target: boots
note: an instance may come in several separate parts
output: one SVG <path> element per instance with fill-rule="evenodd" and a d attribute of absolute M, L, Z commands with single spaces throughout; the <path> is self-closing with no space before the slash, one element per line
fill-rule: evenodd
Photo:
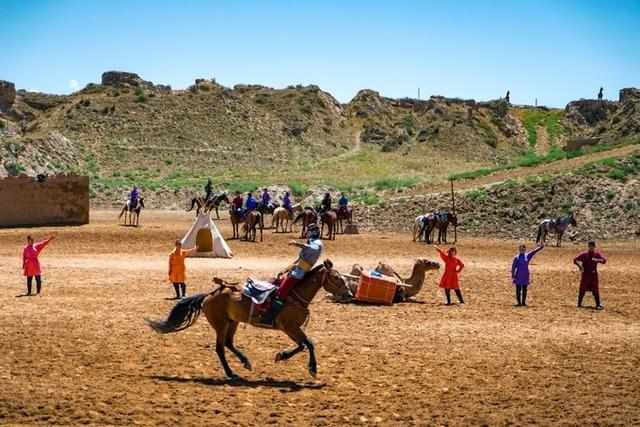
<path fill-rule="evenodd" d="M 182 298 L 185 298 L 186 296 L 186 284 L 181 282 L 180 287 L 182 295 Z"/>
<path fill-rule="evenodd" d="M 273 325 L 276 318 L 282 309 L 284 305 L 284 301 L 276 296 L 271 303 L 271 305 L 266 313 L 262 317 L 262 323 L 268 325 Z"/>

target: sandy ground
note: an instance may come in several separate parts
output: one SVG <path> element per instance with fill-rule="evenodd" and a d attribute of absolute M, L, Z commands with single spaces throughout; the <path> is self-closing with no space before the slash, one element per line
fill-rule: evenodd
<path fill-rule="evenodd" d="M 389 425 L 640 425 L 640 289 L 640 260 L 637 243 L 603 242 L 604 252 L 611 260 L 600 272 L 605 311 L 575 308 L 578 276 L 570 261 L 580 247 L 548 248 L 535 259 L 528 308 L 516 308 L 508 271 L 516 243 L 462 238 L 458 248 L 467 267 L 461 277 L 467 305 L 446 307 L 436 288 L 437 273 L 429 275 L 418 302 L 386 307 L 334 304 L 321 292 L 312 305 L 312 317 L 306 332 L 315 340 L 319 362 L 318 379 L 308 377 L 306 351 L 287 362 L 275 364 L 274 353 L 292 345 L 282 333 L 240 326 L 236 341 L 253 362 L 254 370 L 246 372 L 230 353 L 227 358 L 246 381 L 227 383 L 212 347 L 214 335 L 204 316 L 190 330 L 161 337 L 144 326 L 143 317 L 164 317 L 176 301 L 169 300 L 173 292 L 165 278 L 168 253 L 175 238 L 184 234 L 193 217 L 179 212 L 144 212 L 142 228 L 116 226 L 114 212 L 92 212 L 92 224 L 83 227 L 0 230 L 0 276 L 3 287 L 0 303 L 0 424 L 191 425 L 332 425 L 368 424 Z M 264 243 L 229 242 L 237 256 L 231 260 L 188 259 L 188 293 L 208 291 L 212 275 L 233 279 L 269 276 L 287 264 L 296 252 L 283 244 L 293 236 L 266 234 Z M 406 275 L 416 257 L 436 258 L 433 251 L 401 234 L 342 236 L 327 245 L 327 255 L 343 271 L 355 262 L 371 266 L 384 259 Z M 42 237 L 55 230 L 59 238 L 40 256 L 46 273 L 43 296 L 16 297 L 25 292 L 20 270 L 20 251 L 27 232 Z M 229 232 L 227 221 L 220 222 L 226 236 Z"/>

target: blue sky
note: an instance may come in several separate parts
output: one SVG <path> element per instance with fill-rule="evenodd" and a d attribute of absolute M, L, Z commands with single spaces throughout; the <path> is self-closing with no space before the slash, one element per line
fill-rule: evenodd
<path fill-rule="evenodd" d="M 419 87 L 423 99 L 433 94 L 484 100 L 501 96 L 510 88 L 513 103 L 533 103 L 536 97 L 542 105 L 563 106 L 572 99 L 594 97 L 600 85 L 605 87 L 605 97 L 616 99 L 619 88 L 640 85 L 640 0 L 600 1 L 547 0 L 477 1 L 243 1 L 28 0 L 0 0 L 0 79 L 14 81 L 17 87 L 55 93 L 67 93 L 90 82 L 98 82 L 103 71 L 116 69 L 136 72 L 146 79 L 184 89 L 197 77 L 216 78 L 221 84 L 256 83 L 280 88 L 292 84 L 316 84 L 346 103 L 362 88 L 371 88 L 391 97 L 416 97 Z"/>

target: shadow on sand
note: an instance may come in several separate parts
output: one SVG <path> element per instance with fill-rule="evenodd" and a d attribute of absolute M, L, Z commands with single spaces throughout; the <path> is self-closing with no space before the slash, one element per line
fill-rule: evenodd
<path fill-rule="evenodd" d="M 321 389 L 325 387 L 327 383 L 319 382 L 307 382 L 299 383 L 288 380 L 276 380 L 271 378 L 252 380 L 242 378 L 234 379 L 222 379 L 199 377 L 188 377 L 168 376 L 156 375 L 150 377 L 156 380 L 167 382 L 186 383 L 195 383 L 210 386 L 231 386 L 251 388 L 265 387 L 279 389 L 284 392 L 294 392 L 306 389 Z"/>

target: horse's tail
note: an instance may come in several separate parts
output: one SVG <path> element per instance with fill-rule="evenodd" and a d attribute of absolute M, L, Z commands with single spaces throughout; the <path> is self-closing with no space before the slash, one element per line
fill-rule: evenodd
<path fill-rule="evenodd" d="M 202 293 L 184 299 L 175 305 L 169 314 L 167 320 L 157 320 L 145 319 L 146 323 L 155 331 L 162 334 L 177 332 L 188 328 L 196 322 L 200 314 L 202 307 L 203 300 L 210 294 Z"/>
<path fill-rule="evenodd" d="M 538 227 L 537 235 L 536 239 L 536 243 L 538 243 L 541 241 L 543 233 L 543 230 L 544 224 L 540 224 Z"/>
<path fill-rule="evenodd" d="M 300 219 L 304 217 L 304 211 L 299 213 L 298 213 L 293 222 L 293 224 L 297 224 L 297 223 Z"/>
<path fill-rule="evenodd" d="M 118 217 L 118 219 L 121 219 L 127 208 L 126 205 L 125 206 L 121 211 Z"/>
<path fill-rule="evenodd" d="M 185 211 L 189 212 L 193 210 L 196 203 L 196 198 L 192 198 L 190 207 Z"/>

